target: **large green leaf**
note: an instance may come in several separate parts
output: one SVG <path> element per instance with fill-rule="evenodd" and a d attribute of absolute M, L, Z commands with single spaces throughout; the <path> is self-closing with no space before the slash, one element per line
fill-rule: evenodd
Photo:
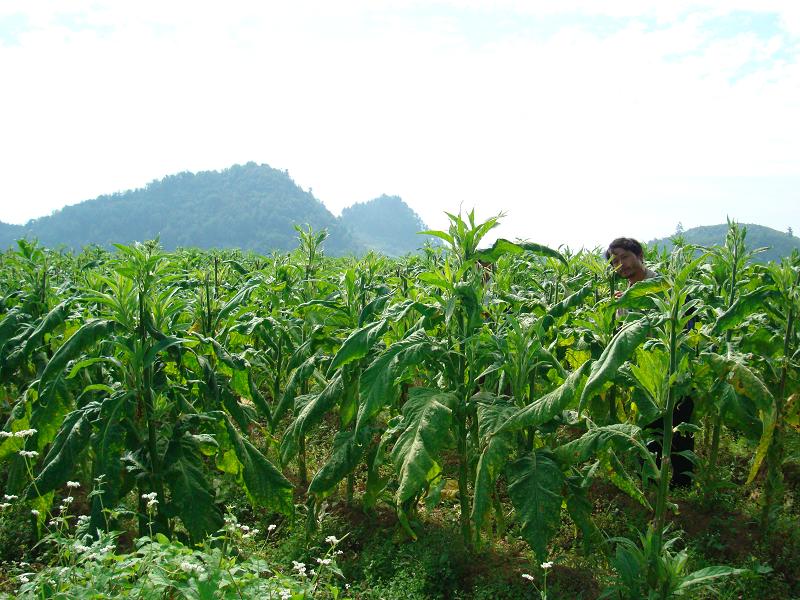
<path fill-rule="evenodd" d="M 752 292 L 741 296 L 722 314 L 717 319 L 712 328 L 712 334 L 717 336 L 732 328 L 736 327 L 748 316 L 754 312 L 764 309 L 764 304 L 767 299 L 779 294 L 774 290 L 766 287 L 761 287 Z"/>
<path fill-rule="evenodd" d="M 334 357 L 328 370 L 329 374 L 333 373 L 336 369 L 354 360 L 357 360 L 365 357 L 386 332 L 389 326 L 389 321 L 385 319 L 368 324 L 352 331 Z"/>
<path fill-rule="evenodd" d="M 21 352 L 27 355 L 34 349 L 41 344 L 44 335 L 51 332 L 65 321 L 69 313 L 69 306 L 74 299 L 70 298 L 61 302 L 48 313 L 41 321 L 35 330 L 26 339 Z"/>
<path fill-rule="evenodd" d="M 331 456 L 321 469 L 316 473 L 309 486 L 308 491 L 319 496 L 326 496 L 345 477 L 357 467 L 368 446 L 371 433 L 370 428 L 364 428 L 357 439 L 353 431 L 341 431 L 336 434 L 333 441 L 333 452 Z"/>
<path fill-rule="evenodd" d="M 620 367 L 632 354 L 637 347 L 646 339 L 650 326 L 649 320 L 643 318 L 626 324 L 612 339 L 602 353 L 598 360 L 593 363 L 589 377 L 581 394 L 578 410 L 581 412 L 587 401 L 600 390 L 605 383 L 612 380 L 616 375 Z"/>
<path fill-rule="evenodd" d="M 450 441 L 450 429 L 452 422 L 452 407 L 458 402 L 454 394 L 426 388 L 412 388 L 409 392 L 409 397 L 403 408 L 403 430 L 394 447 L 391 454 L 398 480 L 396 499 L 398 505 L 414 496 L 424 489 L 439 471 L 438 454 Z"/>
<path fill-rule="evenodd" d="M 409 367 L 418 365 L 432 353 L 432 342 L 424 330 L 416 330 L 391 346 L 375 359 L 363 373 L 360 380 L 360 387 L 362 400 L 359 408 L 356 426 L 356 430 L 360 429 L 382 409 L 393 397 L 396 379 Z"/>
<path fill-rule="evenodd" d="M 52 445 L 43 462 L 42 467 L 28 491 L 28 499 L 44 494 L 55 489 L 66 481 L 80 465 L 79 457 L 87 450 L 92 431 L 91 422 L 100 407 L 99 403 L 93 402 L 83 408 L 76 410 L 67 415 Z"/>
<path fill-rule="evenodd" d="M 307 395 L 306 399 L 295 418 L 287 429 L 281 442 L 281 462 L 286 464 L 293 458 L 297 451 L 299 438 L 307 433 L 322 420 L 326 413 L 330 411 L 344 395 L 344 388 L 340 372 L 332 379 L 320 393 Z"/>
<path fill-rule="evenodd" d="M 502 430 L 507 431 L 517 430 L 524 427 L 539 426 L 551 420 L 569 406 L 579 394 L 584 377 L 590 363 L 586 362 L 569 375 L 562 385 L 517 412 L 503 425 Z"/>
<path fill-rule="evenodd" d="M 693 572 L 681 578 L 681 583 L 676 587 L 676 592 L 681 594 L 693 586 L 700 584 L 706 584 L 711 581 L 719 578 L 732 576 L 748 572 L 746 569 L 741 569 L 725 566 L 711 566 Z"/>
<path fill-rule="evenodd" d="M 668 388 L 669 353 L 662 348 L 657 347 L 646 350 L 639 349 L 636 353 L 636 361 L 630 366 L 630 371 L 638 385 L 647 395 L 651 402 L 661 409 L 665 407 Z"/>
<path fill-rule="evenodd" d="M 295 400 L 304 382 L 310 378 L 316 368 L 319 358 L 316 354 L 307 358 L 292 371 L 280 400 L 274 411 L 272 423 L 275 427 L 286 412 L 292 408 Z"/>
<path fill-rule="evenodd" d="M 221 308 L 215 320 L 215 329 L 223 321 L 246 301 L 252 292 L 259 285 L 255 284 L 250 284 L 244 287 Z"/>
<path fill-rule="evenodd" d="M 501 257 L 507 254 L 518 255 L 528 252 L 556 259 L 567 265 L 567 261 L 561 253 L 546 246 L 539 244 L 521 241 L 513 242 L 499 237 L 494 243 L 491 248 L 479 250 L 470 258 L 478 261 L 494 263 Z"/>
<path fill-rule="evenodd" d="M 508 431 L 501 431 L 504 425 L 517 409 L 515 405 L 488 393 L 484 392 L 473 396 L 473 401 L 477 402 L 477 414 L 482 451 L 477 465 L 473 500 L 471 512 L 471 518 L 478 529 L 482 526 L 486 515 L 490 509 L 492 492 L 494 492 L 496 479 L 507 461 L 513 449 L 513 435 Z"/>
<path fill-rule="evenodd" d="M 80 327 L 56 352 L 47 364 L 40 378 L 39 386 L 40 402 L 45 403 L 49 401 L 52 390 L 51 383 L 62 374 L 68 362 L 75 359 L 100 340 L 112 333 L 115 328 L 115 322 L 107 320 L 90 320 Z"/>
<path fill-rule="evenodd" d="M 172 440 L 165 456 L 165 464 L 169 466 L 166 475 L 166 480 L 170 487 L 172 497 L 167 510 L 180 518 L 187 530 L 193 543 L 199 543 L 208 535 L 220 529 L 223 523 L 222 513 L 215 503 L 211 488 L 203 472 L 203 464 L 199 450 L 189 436 L 176 440 Z"/>
<path fill-rule="evenodd" d="M 265 507 L 270 510 L 287 515 L 292 515 L 294 510 L 292 485 L 272 463 L 256 448 L 238 432 L 227 416 L 223 416 L 229 439 L 239 463 L 239 478 L 252 504 Z"/>
<path fill-rule="evenodd" d="M 664 292 L 670 288 L 670 283 L 666 280 L 660 277 L 654 277 L 639 282 L 627 288 L 625 292 L 616 300 L 615 305 L 617 309 L 626 309 L 643 308 L 652 306 L 652 302 L 649 298 L 650 296 Z"/>
<path fill-rule="evenodd" d="M 91 445 L 95 454 L 93 476 L 102 478 L 103 495 L 92 498 L 91 526 L 93 531 L 105 527 L 106 518 L 102 508 L 116 506 L 124 490 L 126 473 L 122 458 L 127 450 L 126 438 L 128 431 L 126 426 L 134 416 L 136 403 L 132 401 L 134 397 L 133 392 L 125 392 L 106 399 L 102 401 L 98 418 L 95 424 L 96 430 L 91 439 Z"/>
<path fill-rule="evenodd" d="M 712 366 L 718 375 L 727 379 L 737 394 L 751 400 L 759 411 L 759 416 L 762 426 L 762 431 L 754 458 L 748 476 L 747 485 L 754 480 L 771 444 L 777 418 L 777 409 L 775 399 L 758 375 L 745 364 L 743 357 L 734 355 L 723 356 L 707 352 L 704 357 L 710 357 Z"/>
<path fill-rule="evenodd" d="M 580 305 L 586 298 L 592 294 L 596 287 L 595 282 L 589 282 L 579 290 L 550 307 L 547 312 L 550 317 L 557 318 L 567 314 L 567 312 Z"/>
<path fill-rule="evenodd" d="M 622 451 L 634 448 L 649 459 L 650 454 L 639 439 L 641 429 L 633 424 L 621 423 L 591 428 L 582 436 L 557 448 L 555 454 L 559 461 L 567 464 L 582 463 L 595 456 L 601 451 L 612 444 Z"/>
<path fill-rule="evenodd" d="M 524 538 L 534 550 L 539 560 L 545 560 L 547 556 L 547 545 L 560 526 L 561 521 L 560 512 L 562 501 L 562 488 L 565 482 L 565 478 L 558 464 L 554 461 L 551 453 L 545 450 L 540 450 L 522 457 L 509 465 L 507 471 L 509 496 L 516 511 Z"/>

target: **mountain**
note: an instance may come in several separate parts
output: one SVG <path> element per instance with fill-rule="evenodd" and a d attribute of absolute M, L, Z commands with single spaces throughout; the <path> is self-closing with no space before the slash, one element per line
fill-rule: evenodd
<path fill-rule="evenodd" d="M 424 245 L 425 239 L 416 232 L 427 229 L 420 217 L 397 196 L 383 195 L 366 203 L 357 203 L 350 207 L 342 210 L 340 220 L 361 243 L 367 248 L 384 254 L 398 256 Z"/>
<path fill-rule="evenodd" d="M 795 249 L 800 251 L 800 239 L 790 233 L 782 232 L 765 226 L 754 224 L 740 224 L 747 229 L 745 241 L 748 249 L 767 247 L 767 251 L 757 254 L 753 259 L 759 262 L 779 261 L 784 257 L 789 256 Z M 687 243 L 696 244 L 704 246 L 720 245 L 724 243 L 728 227 L 726 223 L 721 225 L 701 226 L 686 230 L 680 234 Z M 671 237 L 648 241 L 648 247 L 660 246 L 669 250 L 673 245 Z"/>
<path fill-rule="evenodd" d="M 235 165 L 225 170 L 194 173 L 185 172 L 154 181 L 143 188 L 99 197 L 66 207 L 48 216 L 32 220 L 23 226 L 0 224 L 0 246 L 7 247 L 20 237 L 36 238 L 45 245 L 53 247 L 64 246 L 74 249 L 93 243 L 103 246 L 119 243 L 126 244 L 158 237 L 165 248 L 188 247 L 215 248 L 232 247 L 264 253 L 289 250 L 297 246 L 297 234 L 293 225 L 310 224 L 316 231 L 327 227 L 329 236 L 324 245 L 327 253 L 335 255 L 360 254 L 371 248 L 390 248 L 397 254 L 414 251 L 420 244 L 415 236 L 413 244 L 399 241 L 411 238 L 422 224 L 406 217 L 395 230 L 373 229 L 368 236 L 354 235 L 352 229 L 360 228 L 363 220 L 350 227 L 347 219 L 338 219 L 312 194 L 301 189 L 285 172 L 251 162 L 244 165 Z M 392 204 L 393 218 L 404 211 L 415 214 L 397 197 L 398 205 Z M 378 221 L 379 216 L 368 211 Z"/>

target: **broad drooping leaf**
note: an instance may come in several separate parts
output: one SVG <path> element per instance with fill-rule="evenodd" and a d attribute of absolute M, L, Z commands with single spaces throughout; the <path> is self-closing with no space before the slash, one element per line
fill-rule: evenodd
<path fill-rule="evenodd" d="M 334 357 L 328 370 L 329 373 L 333 373 L 337 368 L 354 360 L 364 358 L 387 331 L 389 324 L 387 318 L 370 324 L 352 331 Z"/>
<path fill-rule="evenodd" d="M 551 453 L 545 450 L 539 450 L 534 453 L 524 456 L 510 464 L 506 470 L 509 484 L 508 492 L 517 515 L 524 538 L 534 550 L 539 560 L 545 560 L 547 556 L 547 545 L 561 524 L 560 511 L 562 503 L 562 488 L 565 482 L 564 476 L 559 466 L 553 458 Z"/>
<path fill-rule="evenodd" d="M 94 477 L 102 476 L 104 494 L 92 497 L 92 531 L 104 527 L 106 520 L 102 509 L 107 506 L 115 506 L 124 492 L 126 470 L 121 459 L 128 449 L 126 443 L 126 423 L 133 419 L 136 404 L 133 400 L 133 392 L 124 392 L 104 399 L 101 404 L 99 416 L 95 425 L 98 429 L 93 434 L 91 442 L 95 455 L 93 467 Z"/>
<path fill-rule="evenodd" d="M 473 396 L 473 401 L 477 402 L 477 414 L 482 452 L 476 470 L 475 486 L 471 514 L 471 518 L 476 527 L 480 528 L 491 505 L 491 496 L 494 491 L 496 480 L 513 449 L 513 436 L 510 431 L 500 431 L 503 425 L 518 408 L 513 404 L 486 392 Z"/>
<path fill-rule="evenodd" d="M 631 366 L 630 371 L 641 388 L 647 395 L 649 400 L 662 410 L 666 404 L 666 399 L 668 388 L 669 353 L 664 349 L 656 347 L 645 351 L 640 348 L 636 353 L 636 360 Z"/>
<path fill-rule="evenodd" d="M 302 363 L 293 370 L 290 376 L 280 400 L 274 411 L 272 423 L 274 427 L 280 421 L 286 412 L 292 408 L 301 388 L 304 382 L 310 378 L 317 366 L 320 357 L 315 354 L 305 359 Z"/>
<path fill-rule="evenodd" d="M 449 433 L 452 420 L 452 408 L 457 402 L 454 394 L 426 388 L 412 388 L 409 392 L 409 397 L 403 408 L 403 430 L 394 446 L 391 454 L 398 480 L 396 499 L 398 505 L 421 492 L 439 471 L 438 454 L 448 443 L 450 439 Z"/>
<path fill-rule="evenodd" d="M 65 321 L 69 313 L 69 307 L 72 301 L 71 298 L 60 303 L 49 312 L 41 321 L 37 327 L 27 338 L 22 348 L 22 353 L 27 355 L 42 342 L 44 335 L 51 332 Z"/>
<path fill-rule="evenodd" d="M 513 242 L 499 237 L 494 243 L 491 248 L 479 250 L 471 257 L 473 260 L 493 263 L 505 254 L 519 255 L 527 252 L 557 259 L 567 265 L 567 261 L 561 253 L 546 246 L 534 243 L 521 241 Z"/>
<path fill-rule="evenodd" d="M 636 348 L 646 339 L 650 326 L 648 319 L 643 318 L 627 324 L 614 336 L 602 353 L 598 360 L 593 363 L 589 377 L 581 394 L 578 411 L 581 412 L 586 403 L 594 394 L 598 393 L 604 384 L 615 377 L 621 365 L 628 360 Z"/>
<path fill-rule="evenodd" d="M 64 421 L 52 445 L 43 462 L 42 468 L 36 477 L 28 492 L 29 498 L 44 494 L 55 489 L 66 481 L 80 464 L 78 459 L 86 450 L 92 431 L 91 422 L 99 409 L 99 404 L 94 402 L 83 408 L 71 412 Z"/>
<path fill-rule="evenodd" d="M 590 363 L 586 362 L 567 377 L 563 384 L 537 400 L 513 414 L 502 427 L 502 431 L 511 431 L 520 429 L 524 427 L 539 426 L 551 420 L 572 404 L 575 398 L 579 395 L 586 371 Z"/>
<path fill-rule="evenodd" d="M 90 320 L 80 327 L 56 352 L 47 364 L 40 378 L 39 387 L 39 401 L 46 404 L 50 399 L 53 387 L 53 382 L 62 376 L 68 362 L 75 359 L 100 340 L 112 333 L 115 328 L 115 322 L 106 320 Z"/>
<path fill-rule="evenodd" d="M 216 504 L 208 482 L 204 474 L 200 451 L 190 437 L 186 436 L 170 442 L 164 461 L 167 466 L 166 479 L 171 491 L 170 507 L 181 520 L 189 533 L 191 540 L 195 543 L 202 541 L 206 536 L 220 529 L 223 523 L 222 513 Z"/>
<path fill-rule="evenodd" d="M 769 288 L 763 287 L 741 296 L 723 313 L 718 317 L 712 328 L 712 334 L 717 336 L 732 328 L 736 327 L 743 322 L 746 317 L 759 310 L 763 310 L 765 301 L 769 298 L 778 295 L 776 291 Z"/>
<path fill-rule="evenodd" d="M 648 297 L 665 291 L 670 288 L 670 283 L 661 277 L 654 277 L 636 283 L 628 288 L 615 302 L 615 307 L 619 309 L 626 309 L 643 308 L 652 306 L 652 302 Z"/>
<path fill-rule="evenodd" d="M 229 441 L 238 463 L 236 467 L 240 482 L 244 487 L 248 497 L 253 505 L 261 506 L 286 515 L 292 515 L 294 510 L 292 489 L 292 485 L 272 463 L 248 440 L 238 432 L 227 416 L 223 414 L 222 416 Z M 233 457 L 229 455 L 225 458 L 230 461 Z"/>
<path fill-rule="evenodd" d="M 372 433 L 369 428 L 363 428 L 357 438 L 353 431 L 338 431 L 333 440 L 333 452 L 331 456 L 321 469 L 316 473 L 309 486 L 308 491 L 319 496 L 325 496 L 333 490 L 336 485 L 357 467 L 369 445 L 369 440 Z"/>
<path fill-rule="evenodd" d="M 589 296 L 595 291 L 595 284 L 591 281 L 579 290 L 550 307 L 546 314 L 555 319 L 564 315 L 572 309 L 578 306 Z"/>
<path fill-rule="evenodd" d="M 595 456 L 611 444 L 621 450 L 635 449 L 644 456 L 650 456 L 646 448 L 639 439 L 641 429 L 635 425 L 624 423 L 591 428 L 579 438 L 557 448 L 554 453 L 559 461 L 566 464 L 579 464 Z"/>
<path fill-rule="evenodd" d="M 770 446 L 777 418 L 777 411 L 775 399 L 761 379 L 744 363 L 741 357 L 731 355 L 723 356 L 708 353 L 713 367 L 720 375 L 725 377 L 738 395 L 749 398 L 757 407 L 762 425 L 762 432 L 746 483 L 749 484 L 754 480 Z"/>
<path fill-rule="evenodd" d="M 360 429 L 382 409 L 393 398 L 396 379 L 409 367 L 418 365 L 432 353 L 432 342 L 423 329 L 412 332 L 403 339 L 392 345 L 373 361 L 363 373 L 360 380 L 361 400 L 356 425 L 356 430 Z"/>
<path fill-rule="evenodd" d="M 693 572 L 681 578 L 680 583 L 675 590 L 681 594 L 690 588 L 699 584 L 706 584 L 710 581 L 724 577 L 727 577 L 747 572 L 747 569 L 741 569 L 725 566 L 711 566 Z"/>
<path fill-rule="evenodd" d="M 326 386 L 320 393 L 307 395 L 297 415 L 285 432 L 281 445 L 281 461 L 286 465 L 296 454 L 300 437 L 306 434 L 323 419 L 324 415 L 332 409 L 343 397 L 344 391 L 341 373 L 338 373 Z"/>

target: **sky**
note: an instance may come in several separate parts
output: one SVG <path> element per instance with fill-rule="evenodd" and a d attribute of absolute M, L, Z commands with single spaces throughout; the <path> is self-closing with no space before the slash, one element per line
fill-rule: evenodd
<path fill-rule="evenodd" d="M 680 221 L 684 228 L 725 222 L 726 218 L 800 232 L 800 3 L 795 0 L 558 0 L 466 0 L 208 1 L 0 0 L 0 222 L 21 223 L 98 195 L 138 188 L 172 173 L 221 169 L 250 160 L 284 170 L 332 211 L 385 194 L 401 196 L 432 228 L 447 228 L 446 212 L 475 210 L 479 219 L 505 212 L 496 235 L 558 246 L 595 247 L 621 235 L 647 240 L 672 234 Z"/>

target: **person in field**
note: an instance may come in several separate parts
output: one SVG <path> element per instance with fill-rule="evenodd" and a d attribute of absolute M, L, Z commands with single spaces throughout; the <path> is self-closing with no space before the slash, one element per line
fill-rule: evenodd
<path fill-rule="evenodd" d="M 633 238 L 619 237 L 612 241 L 605 253 L 606 258 L 619 276 L 627 280 L 630 286 L 658 275 L 645 265 L 643 246 Z M 694 438 L 690 431 L 686 433 L 674 435 L 672 445 L 672 466 L 671 487 L 690 487 L 692 479 L 691 475 L 694 465 L 690 459 L 677 453 L 694 450 Z M 674 425 L 691 422 L 694 401 L 687 395 L 678 401 L 673 417 Z M 657 455 L 657 464 L 661 464 L 661 439 L 656 439 L 648 444 L 648 449 Z M 644 428 L 657 434 L 661 433 L 663 425 L 661 418 L 649 424 Z M 616 291 L 617 296 L 621 295 L 622 291 Z"/>
<path fill-rule="evenodd" d="M 636 240 L 632 238 L 621 237 L 612 241 L 605 253 L 606 260 L 610 261 L 612 266 L 619 276 L 628 280 L 629 286 L 649 278 L 655 277 L 658 275 L 644 265 L 643 249 L 640 243 Z"/>

